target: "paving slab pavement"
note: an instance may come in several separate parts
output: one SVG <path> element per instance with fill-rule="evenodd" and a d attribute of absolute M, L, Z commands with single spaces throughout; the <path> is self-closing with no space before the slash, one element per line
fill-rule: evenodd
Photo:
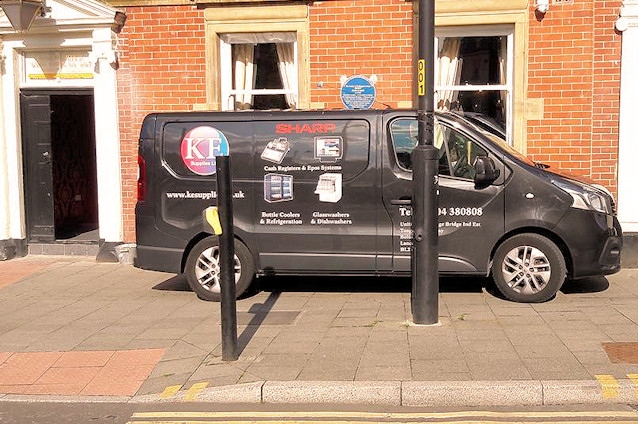
<path fill-rule="evenodd" d="M 197 401 L 286 403 L 324 402 L 438 406 L 589 403 L 638 403 L 638 269 L 624 269 L 616 275 L 566 284 L 554 300 L 539 304 L 517 304 L 502 299 L 485 289 L 485 279 L 441 279 L 438 325 L 420 327 L 411 323 L 410 279 L 362 278 L 281 278 L 262 281 L 262 288 L 237 302 L 239 360 L 221 361 L 220 304 L 199 301 L 181 276 L 138 269 L 130 265 L 99 263 L 88 257 L 30 256 L 0 263 L 0 400 L 55 399 L 127 400 L 133 402 Z M 129 357 L 115 372 L 110 360 Z"/>

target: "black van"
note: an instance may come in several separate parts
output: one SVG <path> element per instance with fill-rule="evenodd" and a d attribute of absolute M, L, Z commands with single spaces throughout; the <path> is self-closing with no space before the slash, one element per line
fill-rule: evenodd
<path fill-rule="evenodd" d="M 410 272 L 412 237 L 411 219 L 412 173 L 411 153 L 417 142 L 416 111 L 399 110 L 370 110 L 362 111 L 264 111 L 157 113 L 144 118 L 139 144 L 138 202 L 136 207 L 137 267 L 186 275 L 191 288 L 204 300 L 219 300 L 218 241 L 202 218 L 204 209 L 216 204 L 215 151 L 229 148 L 232 172 L 237 296 L 243 293 L 256 275 L 366 275 L 407 276 Z M 604 188 L 581 181 L 524 157 L 493 133 L 480 128 L 458 114 L 446 113 L 436 115 L 434 143 L 439 150 L 439 270 L 440 274 L 492 276 L 498 289 L 510 300 L 536 303 L 550 299 L 567 279 L 609 274 L 619 271 L 622 236 L 612 196 Z"/>

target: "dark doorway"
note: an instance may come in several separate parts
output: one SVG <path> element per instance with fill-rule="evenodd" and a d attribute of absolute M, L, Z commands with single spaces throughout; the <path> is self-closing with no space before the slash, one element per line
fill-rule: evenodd
<path fill-rule="evenodd" d="M 21 114 L 25 185 L 25 199 L 27 223 L 27 241 L 41 243 L 66 242 L 98 242 L 98 232 L 97 178 L 95 151 L 95 126 L 93 96 L 92 90 L 84 91 L 25 91 L 21 92 Z"/>

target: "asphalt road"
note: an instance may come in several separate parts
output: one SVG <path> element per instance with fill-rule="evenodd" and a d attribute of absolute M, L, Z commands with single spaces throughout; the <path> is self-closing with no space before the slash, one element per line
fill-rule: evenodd
<path fill-rule="evenodd" d="M 394 408 L 376 406 L 312 405 L 292 405 L 284 407 L 280 405 L 185 403 L 178 403 L 157 405 L 126 403 L 55 403 L 33 402 L 0 402 L 0 424 L 74 424 L 81 423 L 110 424 L 168 424 L 172 423 L 193 424 L 231 422 L 235 424 L 258 423 L 323 423 L 341 424 L 368 423 L 430 423 L 435 422 L 458 423 L 572 423 L 638 423 L 638 412 L 635 407 L 624 405 L 574 405 L 570 406 L 448 409 Z"/>

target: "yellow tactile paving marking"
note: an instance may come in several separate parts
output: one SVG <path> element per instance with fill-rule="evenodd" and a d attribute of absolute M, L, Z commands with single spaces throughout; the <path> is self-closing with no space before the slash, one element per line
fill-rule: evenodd
<path fill-rule="evenodd" d="M 618 381 L 611 375 L 595 375 L 596 379 L 598 380 L 601 385 L 602 391 L 602 395 L 604 399 L 608 399 L 615 398 L 619 397 L 620 393 L 620 387 Z"/>

